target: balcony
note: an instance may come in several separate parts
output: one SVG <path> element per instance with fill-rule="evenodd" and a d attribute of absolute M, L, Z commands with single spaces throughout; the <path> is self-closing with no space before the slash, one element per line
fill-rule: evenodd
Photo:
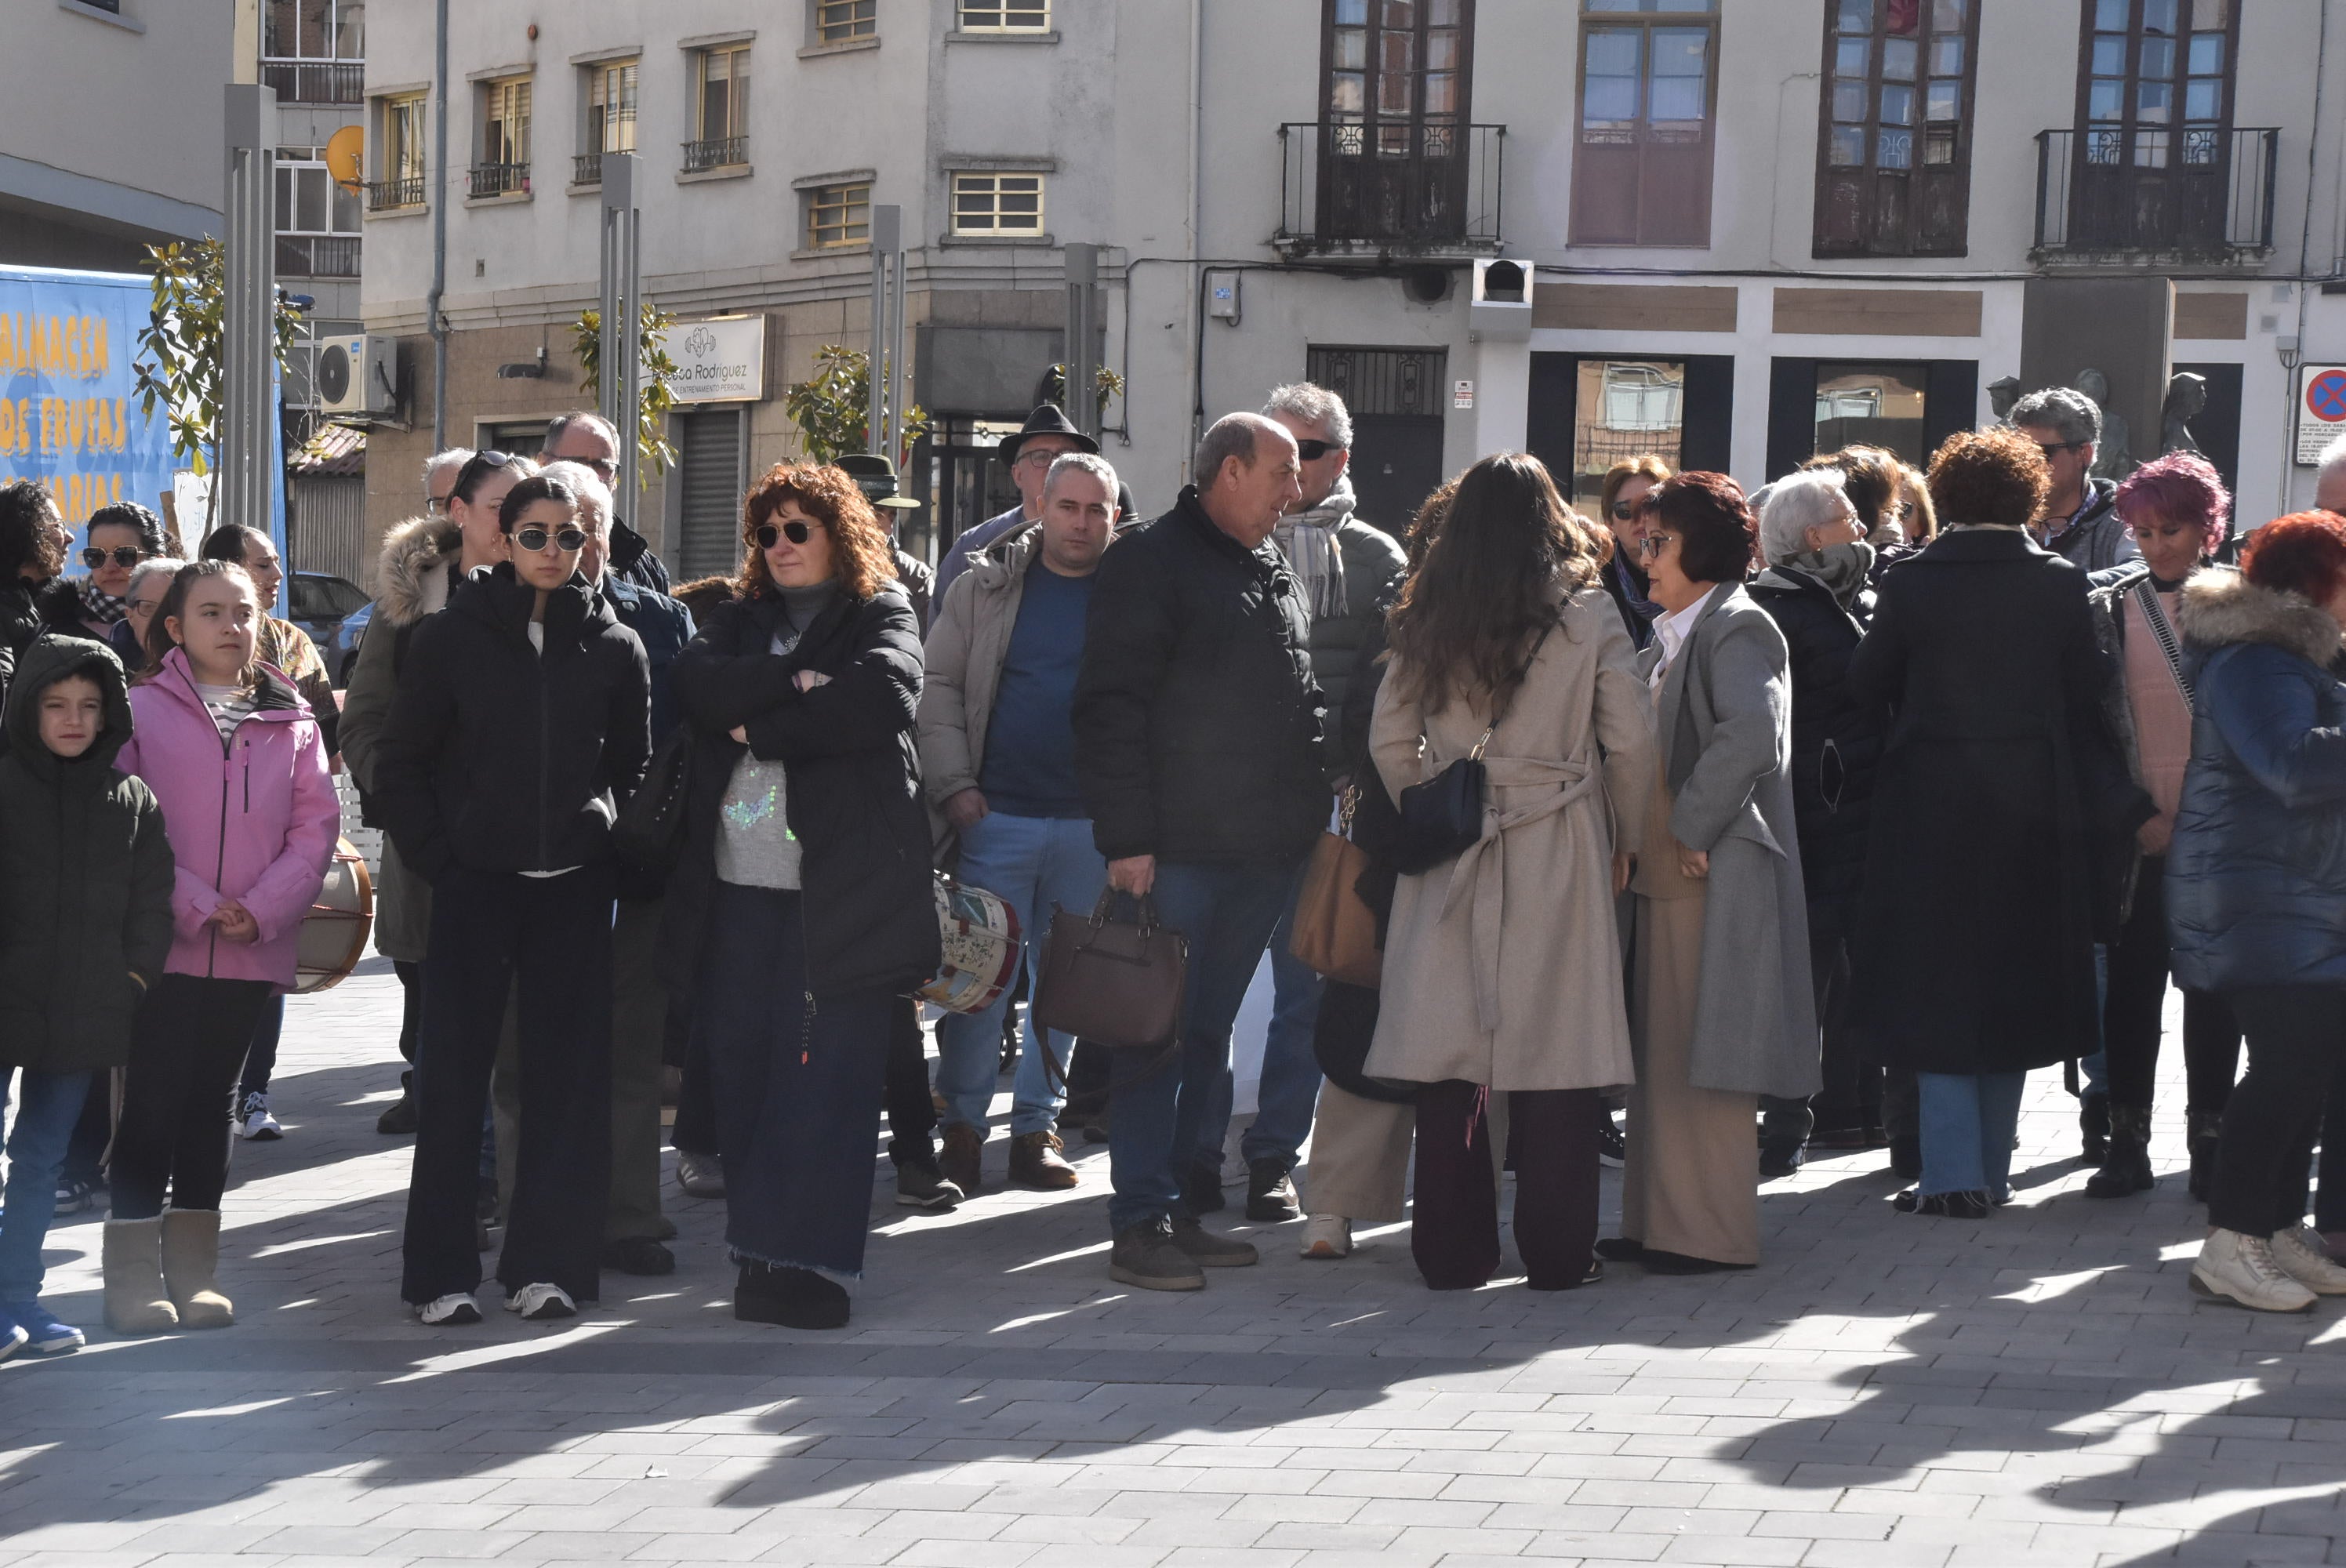
<path fill-rule="evenodd" d="M 276 273 L 281 278 L 353 279 L 360 276 L 361 241 L 357 236 L 280 234 L 275 237 Z"/>
<path fill-rule="evenodd" d="M 687 141 L 683 145 L 683 172 L 689 174 L 747 165 L 748 161 L 746 135 Z"/>
<path fill-rule="evenodd" d="M 2035 252 L 2040 260 L 2140 261 L 2146 255 L 2221 264 L 2251 260 L 2272 248 L 2279 131 L 2274 128 L 2190 127 L 2180 130 L 2052 129 L 2039 132 Z"/>
<path fill-rule="evenodd" d="M 368 182 L 367 186 L 369 210 L 382 211 L 423 207 L 425 200 L 426 179 L 423 175 Z"/>
<path fill-rule="evenodd" d="M 599 151 L 574 155 L 573 163 L 572 184 L 579 186 L 592 186 L 601 184 L 603 154 Z"/>
<path fill-rule="evenodd" d="M 261 81 L 276 92 L 280 103 L 306 105 L 358 105 L 363 102 L 363 63 L 360 61 L 266 59 L 261 62 Z"/>
<path fill-rule="evenodd" d="M 1273 243 L 1295 256 L 1317 252 L 1489 252 L 1500 248 L 1504 125 L 1315 123 L 1285 123 L 1278 129 L 1282 148 L 1281 218 Z"/>
<path fill-rule="evenodd" d="M 525 162 L 478 163 L 471 167 L 468 175 L 468 196 L 475 199 L 529 194 L 531 164 Z"/>

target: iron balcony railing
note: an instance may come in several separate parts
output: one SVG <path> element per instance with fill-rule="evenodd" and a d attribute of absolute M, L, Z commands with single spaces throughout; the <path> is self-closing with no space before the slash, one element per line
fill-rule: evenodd
<path fill-rule="evenodd" d="M 344 279 L 361 276 L 361 241 L 358 236 L 291 235 L 276 235 L 276 271 L 281 277 L 299 277 Z"/>
<path fill-rule="evenodd" d="M 2209 127 L 2120 128 L 2091 127 L 2039 132 L 2035 249 L 2051 254 L 2164 253 L 2221 260 L 2272 249 L 2279 129 Z"/>
<path fill-rule="evenodd" d="M 525 162 L 494 162 L 473 165 L 469 172 L 468 194 L 474 199 L 529 193 L 531 164 Z"/>
<path fill-rule="evenodd" d="M 380 211 L 423 206 L 425 200 L 426 178 L 418 175 L 369 182 L 367 187 L 370 210 Z"/>
<path fill-rule="evenodd" d="M 282 103 L 312 105 L 356 105 L 363 102 L 363 63 L 359 61 L 334 61 L 275 59 L 261 61 L 262 83 L 274 90 Z"/>
<path fill-rule="evenodd" d="M 599 151 L 574 154 L 572 183 L 581 185 L 596 185 L 601 183 L 603 154 Z"/>
<path fill-rule="evenodd" d="M 1282 148 L 1281 218 L 1274 243 L 1293 251 L 1362 249 L 1406 251 L 1494 250 L 1501 245 L 1504 126 L 1425 122 L 1290 122 L 1278 128 Z"/>
<path fill-rule="evenodd" d="M 734 136 L 694 140 L 683 143 L 684 173 L 694 173 L 743 165 L 748 162 L 746 136 Z"/>

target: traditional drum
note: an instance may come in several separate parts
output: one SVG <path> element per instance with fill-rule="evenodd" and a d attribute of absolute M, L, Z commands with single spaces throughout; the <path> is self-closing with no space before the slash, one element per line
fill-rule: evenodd
<path fill-rule="evenodd" d="M 944 955 L 938 975 L 913 994 L 953 1013 L 972 1013 L 984 1011 L 1003 994 L 1016 974 L 1021 954 L 1021 932 L 1015 911 L 999 896 L 939 873 L 933 881 Z"/>
<path fill-rule="evenodd" d="M 332 988 L 352 972 L 362 955 L 372 930 L 373 898 L 371 881 L 362 858 L 347 839 L 339 840 L 321 890 L 300 926 L 297 938 L 298 960 L 293 994 L 306 994 Z"/>

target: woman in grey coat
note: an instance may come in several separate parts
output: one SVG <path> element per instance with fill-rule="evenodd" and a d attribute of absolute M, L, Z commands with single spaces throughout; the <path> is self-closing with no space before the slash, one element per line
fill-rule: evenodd
<path fill-rule="evenodd" d="M 1740 586 L 1758 528 L 1739 486 L 1719 473 L 1690 473 L 1671 478 L 1649 496 L 1643 547 L 1653 598 L 1664 610 L 1641 664 L 1656 699 L 1660 752 L 1632 888 L 1637 896 L 1631 1026 L 1638 1081 L 1631 1095 L 1621 1238 L 1597 1244 L 1601 1257 L 1638 1260 L 1653 1272 L 1696 1273 L 1751 1267 L 1759 1261 L 1758 1155 L 1754 1128 L 1758 1095 L 1805 1098 L 1819 1089 L 1819 1051 L 1790 775 L 1790 693 L 1786 641 L 1773 620 Z"/>

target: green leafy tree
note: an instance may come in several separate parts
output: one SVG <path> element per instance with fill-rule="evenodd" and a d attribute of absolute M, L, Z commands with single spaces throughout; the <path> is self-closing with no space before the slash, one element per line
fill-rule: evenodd
<path fill-rule="evenodd" d="M 225 250 L 220 239 L 204 239 L 147 247 L 147 261 L 152 271 L 150 320 L 141 331 L 133 369 L 143 413 L 151 419 L 158 407 L 167 411 L 174 456 L 199 474 L 209 473 L 221 423 L 225 394 Z M 290 361 L 302 319 L 280 292 L 274 324 L 276 355 L 280 371 Z M 208 501 L 205 532 L 209 532 L 218 504 Z"/>
<path fill-rule="evenodd" d="M 638 351 L 642 364 L 643 386 L 638 428 L 639 486 L 647 486 L 654 473 L 665 472 L 676 460 L 676 452 L 667 438 L 667 417 L 676 402 L 671 382 L 679 370 L 665 348 L 665 333 L 675 324 L 674 318 L 647 301 L 639 311 Z M 600 310 L 589 309 L 572 326 L 573 349 L 582 367 L 582 390 L 592 398 L 599 388 Z"/>
<path fill-rule="evenodd" d="M 868 451 L 869 355 L 863 351 L 829 344 L 817 350 L 815 375 L 788 387 L 784 395 L 785 411 L 800 428 L 805 451 L 811 461 L 827 463 L 844 454 Z M 900 469 L 910 460 L 911 448 L 932 426 L 925 412 L 914 404 L 903 412 L 901 450 L 892 455 Z"/>

